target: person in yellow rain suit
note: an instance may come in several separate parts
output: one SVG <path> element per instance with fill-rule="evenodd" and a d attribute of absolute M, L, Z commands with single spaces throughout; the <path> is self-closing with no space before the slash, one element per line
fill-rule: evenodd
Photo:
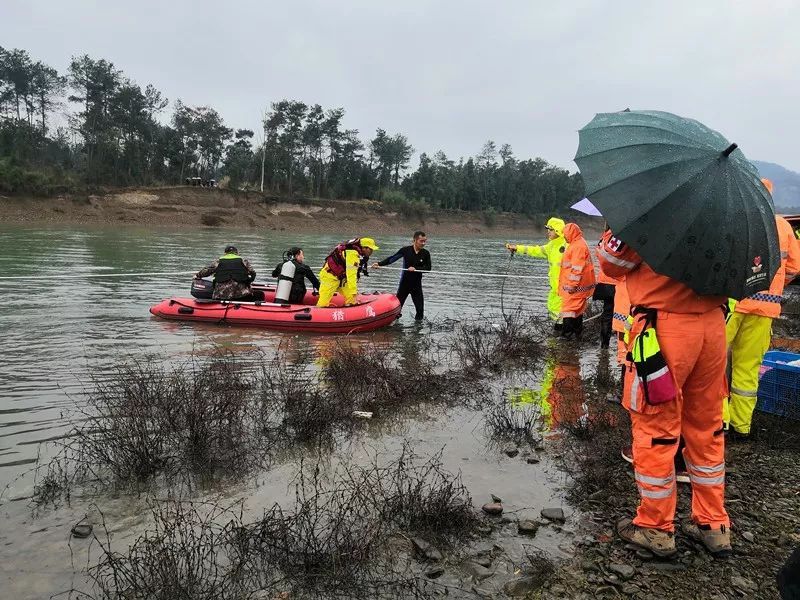
<path fill-rule="evenodd" d="M 506 244 L 506 248 L 512 253 L 516 252 L 536 258 L 544 258 L 548 260 L 549 266 L 548 274 L 550 287 L 547 304 L 550 317 L 555 323 L 555 328 L 560 329 L 559 313 L 561 312 L 562 300 L 558 293 L 559 285 L 560 267 L 563 255 L 568 245 L 562 234 L 566 223 L 561 219 L 552 216 L 547 222 L 546 227 L 548 238 L 548 242 L 543 245 L 524 245 Z"/>
<path fill-rule="evenodd" d="M 726 335 L 730 356 L 732 375 L 728 401 L 723 406 L 723 420 L 728 426 L 728 437 L 731 441 L 749 436 L 753 412 L 756 405 L 760 365 L 771 341 L 772 320 L 780 316 L 782 296 L 785 283 L 791 281 L 800 270 L 800 243 L 795 236 L 791 226 L 783 217 L 775 216 L 782 262 L 767 291 L 757 293 L 738 302 L 729 302 L 732 307 L 727 320 Z M 772 194 L 772 183 L 766 179 L 761 179 L 767 189 Z"/>
<path fill-rule="evenodd" d="M 317 307 L 328 307 L 336 292 L 341 292 L 345 301 L 345 306 L 357 304 L 358 280 L 361 270 L 366 268 L 366 262 L 372 252 L 379 249 L 373 238 L 364 237 L 352 239 L 337 245 L 326 259 L 325 263 L 319 274 L 320 286 Z"/>

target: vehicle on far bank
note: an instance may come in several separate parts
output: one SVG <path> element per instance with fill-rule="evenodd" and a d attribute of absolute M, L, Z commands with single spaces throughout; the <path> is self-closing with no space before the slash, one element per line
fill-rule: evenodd
<path fill-rule="evenodd" d="M 185 184 L 189 186 L 206 187 L 217 187 L 217 183 L 215 179 L 207 179 L 199 177 L 186 177 L 185 180 Z"/>

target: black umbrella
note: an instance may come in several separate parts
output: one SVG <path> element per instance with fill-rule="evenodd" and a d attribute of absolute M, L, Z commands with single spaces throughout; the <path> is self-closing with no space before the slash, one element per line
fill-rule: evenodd
<path fill-rule="evenodd" d="M 617 237 L 632 246 L 656 272 L 684 282 L 699 294 L 727 296 L 739 299 L 767 289 L 780 264 L 780 254 L 772 200 L 754 167 L 737 147 L 717 132 L 696 121 L 659 111 L 623 111 L 599 114 L 579 132 L 579 145 L 575 160 L 583 177 L 586 195 L 600 210 Z"/>

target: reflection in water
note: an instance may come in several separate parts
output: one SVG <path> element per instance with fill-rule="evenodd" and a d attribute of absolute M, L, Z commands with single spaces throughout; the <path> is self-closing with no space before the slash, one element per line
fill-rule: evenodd
<path fill-rule="evenodd" d="M 542 380 L 538 388 L 512 388 L 508 401 L 513 405 L 535 405 L 542 415 L 546 431 L 553 431 L 564 425 L 583 424 L 588 417 L 588 410 L 577 350 L 570 345 L 562 346 L 551 343 L 549 353 L 544 364 Z"/>

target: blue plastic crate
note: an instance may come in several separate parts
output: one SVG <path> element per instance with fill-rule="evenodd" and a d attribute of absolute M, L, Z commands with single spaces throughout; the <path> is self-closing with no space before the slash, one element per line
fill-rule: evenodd
<path fill-rule="evenodd" d="M 790 365 L 786 363 L 800 360 L 800 354 L 778 351 L 770 351 L 765 354 L 760 371 L 759 381 L 757 410 L 768 413 L 793 419 L 800 420 L 800 366 Z"/>

